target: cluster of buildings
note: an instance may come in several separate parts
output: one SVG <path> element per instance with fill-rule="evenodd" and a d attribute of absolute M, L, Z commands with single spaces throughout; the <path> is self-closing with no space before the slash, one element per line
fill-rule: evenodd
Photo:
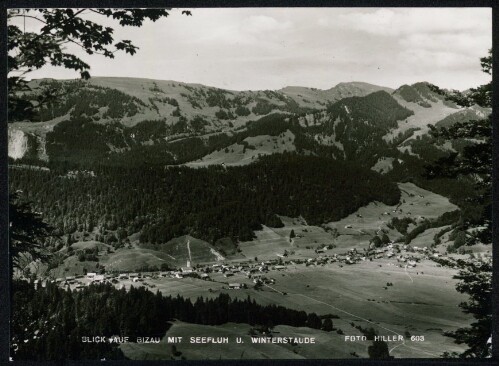
<path fill-rule="evenodd" d="M 327 254 L 328 247 L 320 247 L 315 249 L 315 255 L 308 258 L 291 258 L 286 255 L 280 255 L 276 253 L 277 258 L 263 261 L 230 263 L 221 263 L 198 265 L 193 268 L 188 260 L 187 265 L 177 270 L 156 272 L 126 273 L 108 273 L 104 274 L 91 272 L 81 275 L 61 277 L 56 279 L 34 280 L 35 287 L 46 286 L 47 281 L 66 287 L 77 289 L 94 284 L 104 283 L 119 284 L 124 287 L 125 281 L 130 281 L 140 286 L 156 287 L 152 284 L 147 283 L 146 279 L 171 278 L 181 279 L 187 277 L 193 277 L 208 281 L 215 281 L 228 284 L 228 289 L 237 290 L 247 288 L 251 281 L 255 286 L 275 284 L 275 279 L 267 276 L 269 272 L 284 271 L 290 266 L 302 265 L 309 266 L 322 266 L 332 263 L 337 263 L 341 266 L 346 265 L 352 265 L 363 261 L 377 259 L 388 259 L 392 258 L 398 262 L 400 267 L 414 268 L 423 259 L 430 259 L 435 261 L 438 266 L 444 265 L 458 268 L 459 264 L 453 259 L 444 257 L 430 248 L 399 244 L 391 242 L 383 247 L 365 249 L 359 252 L 355 247 L 341 254 L 337 253 Z M 230 282 L 223 279 L 236 278 L 243 282 Z M 467 261 L 477 261 L 471 258 Z"/>

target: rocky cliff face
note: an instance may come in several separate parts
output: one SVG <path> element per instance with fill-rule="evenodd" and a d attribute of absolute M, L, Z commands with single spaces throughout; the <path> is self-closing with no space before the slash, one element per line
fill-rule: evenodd
<path fill-rule="evenodd" d="M 36 134 L 24 131 L 14 127 L 9 126 L 8 135 L 8 156 L 16 160 L 24 157 L 37 158 L 43 160 L 48 160 L 45 148 L 45 134 Z"/>
<path fill-rule="evenodd" d="M 8 129 L 8 156 L 14 159 L 19 159 L 24 157 L 29 148 L 28 137 L 26 133 L 20 130 L 14 129 Z"/>

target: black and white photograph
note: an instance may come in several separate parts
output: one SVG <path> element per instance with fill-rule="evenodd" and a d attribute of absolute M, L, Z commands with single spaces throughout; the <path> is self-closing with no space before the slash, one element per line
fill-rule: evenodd
<path fill-rule="evenodd" d="M 205 360 L 465 359 L 482 360 L 492 357 L 493 313 L 492 264 L 492 60 L 492 7 L 267 7 L 201 8 L 7 8 L 8 216 L 9 277 L 10 295 L 10 361 Z"/>

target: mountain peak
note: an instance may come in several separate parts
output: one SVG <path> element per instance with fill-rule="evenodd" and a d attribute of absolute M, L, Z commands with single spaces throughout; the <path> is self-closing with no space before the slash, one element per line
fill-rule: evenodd
<path fill-rule="evenodd" d="M 430 108 L 432 104 L 441 101 L 446 105 L 450 107 L 456 107 L 452 102 L 446 100 L 443 96 L 436 92 L 434 84 L 424 81 L 409 85 L 405 84 L 396 89 L 392 94 L 402 99 L 406 102 L 415 103 L 425 108 Z"/>
<path fill-rule="evenodd" d="M 357 81 L 351 81 L 349 82 L 341 82 L 335 85 L 333 88 L 337 87 L 346 86 L 364 87 L 367 88 L 384 88 L 389 89 L 389 88 L 365 82 Z"/>
<path fill-rule="evenodd" d="M 335 86 L 327 90 L 328 93 L 333 94 L 337 94 L 337 99 L 341 99 L 346 97 L 359 96 L 365 96 L 371 93 L 376 92 L 382 90 L 392 94 L 393 89 L 386 87 L 372 84 L 364 82 L 352 81 L 354 82 L 343 82 L 339 83 Z"/>

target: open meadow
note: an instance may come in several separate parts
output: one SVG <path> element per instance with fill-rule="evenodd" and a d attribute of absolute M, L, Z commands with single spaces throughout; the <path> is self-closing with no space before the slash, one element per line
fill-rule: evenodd
<path fill-rule="evenodd" d="M 246 341 L 242 344 L 203 345 L 183 343 L 176 348 L 186 359 L 219 359 L 262 358 L 314 358 L 317 354 L 327 358 L 366 357 L 367 347 L 372 341 L 345 342 L 345 336 L 362 336 L 367 329 L 373 328 L 378 335 L 388 337 L 404 336 L 404 340 L 387 341 L 391 355 L 398 357 L 422 358 L 439 357 L 444 352 L 460 351 L 460 347 L 443 334 L 470 323 L 472 319 L 457 306 L 467 298 L 456 291 L 455 269 L 441 266 L 424 255 L 410 266 L 398 256 L 365 257 L 370 239 L 382 230 L 394 241 L 403 235 L 387 225 L 393 217 L 411 217 L 416 221 L 409 230 L 415 228 L 425 218 L 434 219 L 457 208 L 445 198 L 420 188 L 411 183 L 400 183 L 402 195 L 398 205 L 388 206 L 375 201 L 339 221 L 320 226 L 308 225 L 303 218 L 280 217 L 284 225 L 281 229 L 265 226 L 257 232 L 255 240 L 238 243 L 239 253 L 225 258 L 206 242 L 189 236 L 180 237 L 151 249 L 141 248 L 135 240 L 131 248 L 122 248 L 111 253 L 106 252 L 107 247 L 96 242 L 80 242 L 73 244 L 74 248 L 100 249 L 99 262 L 108 271 L 128 272 L 136 271 L 139 265 L 159 266 L 163 263 L 177 267 L 193 266 L 194 276 L 182 272 L 161 276 L 143 274 L 140 279 L 122 278 L 114 282 L 117 288 L 145 287 L 154 292 L 159 291 L 166 296 L 190 298 L 193 302 L 200 297 L 215 298 L 224 292 L 234 298 L 245 299 L 249 297 L 262 305 L 274 304 L 297 310 L 316 313 L 320 316 L 333 314 L 334 331 L 328 332 L 310 328 L 296 328 L 280 325 L 273 328 L 273 336 L 312 335 L 317 338 L 317 344 L 311 345 L 253 344 Z M 176 321 L 166 336 L 220 336 L 248 338 L 249 324 L 227 324 L 219 326 L 196 325 Z M 165 339 L 159 344 L 123 344 L 122 349 L 132 359 L 168 359 L 172 358 L 171 345 L 165 344 Z M 411 247 L 431 247 L 435 234 L 446 227 L 426 229 L 412 240 Z M 67 258 L 67 265 L 80 269 L 86 263 Z M 356 263 L 345 262 L 345 255 L 355 249 Z M 425 340 L 415 341 L 410 338 L 423 336 Z M 403 257 L 413 254 L 402 249 Z M 264 282 L 256 285 L 259 277 L 265 278 Z"/>
<path fill-rule="evenodd" d="M 249 297 L 264 305 L 276 304 L 321 315 L 332 314 L 338 317 L 333 319 L 334 327 L 341 330 L 345 335 L 306 328 L 299 330 L 292 327 L 275 326 L 275 336 L 291 336 L 296 333 L 312 333 L 319 338 L 316 345 L 302 345 L 297 357 L 313 358 L 319 348 L 329 348 L 328 357 L 337 358 L 348 357 L 352 351 L 362 356 L 370 342 L 345 342 L 344 336 L 363 335 L 353 326 L 359 326 L 365 329 L 372 327 L 379 335 L 391 337 L 401 335 L 405 337 L 404 341 L 388 342 L 392 356 L 417 358 L 438 357 L 445 351 L 451 352 L 460 350 L 443 332 L 454 330 L 470 322 L 471 318 L 463 313 L 457 305 L 466 298 L 455 291 L 456 281 L 451 278 L 457 271 L 442 267 L 431 261 L 424 261 L 410 269 L 398 267 L 396 260 L 381 259 L 342 267 L 335 263 L 317 267 L 304 265 L 290 266 L 284 271 L 270 271 L 267 276 L 275 279 L 275 283 L 256 290 L 250 281 L 240 274 L 228 279 L 219 274 L 213 275 L 211 281 L 189 278 L 180 279 L 166 278 L 144 280 L 143 285 L 171 296 L 181 295 L 194 301 L 198 297 L 216 297 L 222 292 L 241 299 Z M 209 326 L 177 324 L 168 331 L 168 336 L 214 336 L 220 334 L 244 336 L 248 331 L 240 332 L 240 328 L 248 325 L 239 325 L 229 332 L 229 325 Z M 209 352 L 221 352 L 223 358 L 240 358 L 242 351 L 248 357 L 261 358 L 252 354 L 257 351 L 264 359 L 269 345 L 249 345 L 236 344 L 218 345 Z M 203 354 L 201 345 L 182 344 L 181 348 L 188 359 L 196 359 Z M 248 289 L 227 289 L 230 282 L 247 283 Z M 132 345 L 136 348 L 145 347 L 154 354 L 160 345 Z M 424 336 L 424 341 L 411 341 L 410 336 Z M 293 352 L 285 347 L 278 352 Z M 210 353 L 212 359 L 220 357 Z M 130 282 L 127 286 L 136 285 Z"/>

